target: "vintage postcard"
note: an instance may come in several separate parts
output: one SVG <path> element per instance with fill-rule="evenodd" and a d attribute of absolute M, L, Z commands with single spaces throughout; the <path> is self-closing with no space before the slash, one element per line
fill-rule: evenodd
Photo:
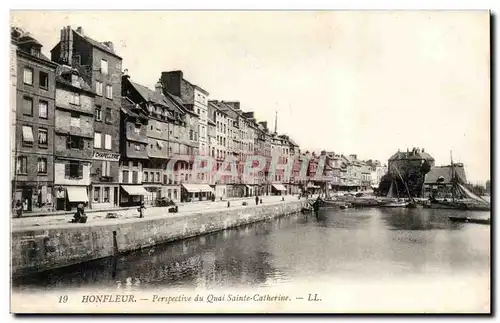
<path fill-rule="evenodd" d="M 10 92 L 11 313 L 491 313 L 490 138 L 490 11 L 22 11 L 10 11 Z"/>

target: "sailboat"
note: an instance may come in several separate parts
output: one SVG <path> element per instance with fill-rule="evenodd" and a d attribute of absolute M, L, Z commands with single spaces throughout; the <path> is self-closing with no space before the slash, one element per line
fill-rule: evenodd
<path fill-rule="evenodd" d="M 452 200 L 440 199 L 431 198 L 430 202 L 427 207 L 431 208 L 444 209 L 469 210 L 488 211 L 491 209 L 490 205 L 491 204 L 476 195 L 469 190 L 461 183 L 455 168 L 452 157 L 451 158 L 451 188 Z"/>
<path fill-rule="evenodd" d="M 400 207 L 406 208 L 409 204 L 409 202 L 399 198 L 399 190 L 397 187 L 397 183 L 393 179 L 390 186 L 389 191 L 386 197 L 391 199 L 390 201 L 381 203 L 379 206 L 381 207 L 402 208 Z M 393 191 L 394 193 L 394 188 L 396 189 L 397 197 L 394 196 Z M 400 176 L 399 172 L 396 167 L 396 170 Z"/>

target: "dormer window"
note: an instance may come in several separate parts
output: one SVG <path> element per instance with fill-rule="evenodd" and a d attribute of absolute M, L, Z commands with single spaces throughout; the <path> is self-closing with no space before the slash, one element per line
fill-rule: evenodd
<path fill-rule="evenodd" d="M 40 55 L 40 48 L 36 47 L 32 47 L 31 50 L 31 55 L 34 56 L 39 57 Z"/>

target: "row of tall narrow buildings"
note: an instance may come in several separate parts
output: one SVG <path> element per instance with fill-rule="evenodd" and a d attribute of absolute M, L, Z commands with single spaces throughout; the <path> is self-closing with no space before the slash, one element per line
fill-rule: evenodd
<path fill-rule="evenodd" d="M 258 122 L 253 112 L 245 112 L 238 101 L 211 100 L 209 91 L 188 81 L 181 70 L 160 72 L 154 90 L 138 83 L 122 68 L 122 58 L 116 53 L 112 41 L 99 42 L 87 36 L 81 28 L 73 29 L 68 26 L 61 29 L 59 41 L 51 51 L 50 59 L 42 53 L 42 45 L 28 33 L 14 27 L 11 31 L 11 131 L 16 135 L 11 137 L 12 160 L 11 164 L 12 202 L 22 201 L 25 212 L 40 212 L 71 209 L 80 203 L 99 209 L 136 205 L 142 201 L 151 205 L 163 198 L 183 202 L 269 194 L 294 194 L 307 189 L 316 189 L 327 183 L 334 189 L 362 189 L 379 182 L 381 165 L 359 161 L 355 155 L 346 156 L 333 153 L 301 153 L 298 145 L 289 136 L 277 134 L 277 116 L 272 132 L 265 121 Z M 265 160 L 265 167 L 251 176 L 242 176 L 247 158 L 258 155 Z M 195 156 L 210 156 L 215 162 L 210 173 L 196 172 Z M 229 159 L 236 161 L 237 171 L 231 172 L 223 162 Z M 328 175 L 327 179 L 310 180 L 317 174 Z M 305 161 L 307 178 L 299 177 Z M 224 170 L 226 175 L 217 176 L 217 171 Z M 318 161 L 322 155 L 327 162 Z M 285 172 L 284 165 L 291 171 Z"/>
<path fill-rule="evenodd" d="M 190 201 L 251 195 L 297 193 L 300 185 L 279 171 L 271 177 L 266 169 L 250 179 L 243 179 L 241 175 L 246 157 L 257 154 L 269 159 L 274 155 L 280 155 L 284 162 L 301 154 L 298 145 L 289 137 L 269 130 L 266 122 L 257 122 L 252 112 L 243 112 L 239 102 L 211 100 L 207 90 L 188 81 L 181 71 L 161 72 L 154 90 L 137 83 L 122 68 L 122 58 L 115 52 L 112 41 L 99 42 L 87 36 L 81 28 L 63 27 L 60 34 L 60 40 L 51 51 L 50 59 L 41 52 L 42 45 L 28 33 L 14 27 L 11 31 L 11 84 L 12 130 L 16 132 L 12 139 L 12 155 L 11 172 L 13 201 L 22 201 L 25 211 L 67 210 L 82 202 L 92 208 L 109 208 L 136 204 L 143 198 L 147 204 L 152 204 L 159 198 L 167 198 L 176 201 Z M 197 174 L 193 172 L 193 157 L 174 162 L 173 171 L 169 171 L 169 162 L 181 156 L 212 156 L 216 161 L 215 169 L 220 168 L 227 157 L 232 155 L 238 162 L 238 174 L 218 177 L 213 173 Z"/>

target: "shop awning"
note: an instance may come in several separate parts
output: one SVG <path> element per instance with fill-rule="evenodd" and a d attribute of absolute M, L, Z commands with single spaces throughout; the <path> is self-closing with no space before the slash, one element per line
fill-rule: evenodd
<path fill-rule="evenodd" d="M 272 184 L 272 185 L 276 190 L 281 191 L 286 191 L 286 189 L 283 185 L 279 184 Z"/>
<path fill-rule="evenodd" d="M 147 195 L 148 193 L 144 188 L 142 185 L 121 185 L 122 188 L 130 195 Z"/>
<path fill-rule="evenodd" d="M 87 191 L 86 187 L 67 187 L 67 192 L 68 200 L 71 202 L 88 202 L 88 198 Z"/>
<path fill-rule="evenodd" d="M 23 141 L 28 142 L 34 142 L 33 131 L 32 132 L 32 127 L 27 126 L 23 126 L 22 129 Z"/>
<path fill-rule="evenodd" d="M 247 187 L 245 188 L 251 189 L 253 187 L 249 185 L 244 185 Z"/>
<path fill-rule="evenodd" d="M 213 192 L 213 190 L 209 185 L 205 184 L 182 184 L 183 187 L 189 192 Z"/>

